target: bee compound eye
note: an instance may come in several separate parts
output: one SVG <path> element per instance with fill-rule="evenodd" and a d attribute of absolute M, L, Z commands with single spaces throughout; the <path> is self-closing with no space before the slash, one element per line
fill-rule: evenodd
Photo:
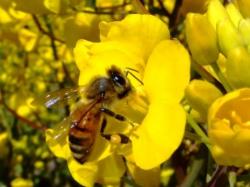
<path fill-rule="evenodd" d="M 123 76 L 122 76 L 118 74 L 114 74 L 112 78 L 113 82 L 117 85 L 120 86 L 124 86 L 126 83 L 126 81 Z"/>

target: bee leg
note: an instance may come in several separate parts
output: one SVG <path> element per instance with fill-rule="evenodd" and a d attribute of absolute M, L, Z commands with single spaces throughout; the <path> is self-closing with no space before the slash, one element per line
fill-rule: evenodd
<path fill-rule="evenodd" d="M 117 144 L 126 144 L 130 142 L 130 140 L 126 135 L 119 133 L 115 134 L 101 134 L 102 136 L 103 137 L 108 140 L 112 143 Z"/>
<path fill-rule="evenodd" d="M 134 128 L 135 124 L 124 116 L 120 114 L 116 114 L 116 113 L 107 108 L 102 107 L 101 109 L 100 107 L 100 111 L 116 119 L 120 121 L 127 122 L 132 126 L 133 126 Z"/>
<path fill-rule="evenodd" d="M 107 124 L 107 122 L 106 118 L 104 118 L 101 125 L 100 133 L 103 134 Z"/>
<path fill-rule="evenodd" d="M 108 121 L 104 118 L 102 123 L 100 132 L 102 137 L 103 137 L 111 142 L 115 144 L 126 144 L 130 142 L 130 139 L 125 135 L 120 133 L 112 134 L 104 134 L 104 132 L 107 122 Z"/>
<path fill-rule="evenodd" d="M 122 115 L 114 113 L 114 112 L 107 108 L 102 107 L 101 109 L 100 107 L 101 112 L 102 112 L 120 121 L 127 121 L 127 119 Z"/>

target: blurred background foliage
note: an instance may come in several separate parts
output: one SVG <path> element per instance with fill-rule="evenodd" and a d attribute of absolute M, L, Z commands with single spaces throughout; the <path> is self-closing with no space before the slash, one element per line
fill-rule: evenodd
<path fill-rule="evenodd" d="M 77 86 L 78 76 L 79 72 L 75 65 L 72 51 L 78 39 L 86 39 L 92 41 L 99 41 L 99 34 L 98 25 L 100 21 L 108 21 L 119 20 L 131 13 L 139 13 L 143 10 L 142 6 L 152 14 L 161 18 L 169 27 L 173 36 L 183 40 L 183 35 L 182 31 L 183 23 L 183 19 L 187 12 L 203 12 L 206 4 L 206 0 L 193 1 L 189 0 L 79 0 L 0 0 L 0 167 L 0 187 L 10 186 L 80 186 L 71 178 L 64 160 L 55 158 L 49 151 L 44 139 L 44 130 L 58 123 L 68 112 L 67 108 L 59 107 L 56 109 L 47 109 L 41 105 L 33 106 L 32 101 L 38 102 L 50 91 Z M 173 170 L 162 170 L 162 187 L 168 184 L 169 177 L 173 174 Z M 123 183 L 129 185 L 129 181 Z"/>

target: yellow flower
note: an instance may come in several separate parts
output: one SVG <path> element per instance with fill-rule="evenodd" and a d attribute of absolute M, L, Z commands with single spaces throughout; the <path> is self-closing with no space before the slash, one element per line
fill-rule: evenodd
<path fill-rule="evenodd" d="M 1 152 L 0 159 L 2 159 L 6 157 L 7 155 L 8 157 L 9 149 L 9 148 L 7 144 L 8 142 L 8 134 L 7 132 L 3 132 L 1 133 L 0 134 L 0 146 Z"/>
<path fill-rule="evenodd" d="M 32 51 L 34 48 L 37 42 L 37 37 L 38 37 L 36 33 L 30 31 L 30 30 L 24 28 L 20 30 L 18 34 L 19 40 L 22 46 L 23 46 L 26 51 Z"/>
<path fill-rule="evenodd" d="M 137 185 L 145 187 L 160 186 L 160 167 L 157 167 L 150 170 L 145 170 L 141 169 L 135 165 L 135 164 L 131 162 L 127 162 L 127 166 L 130 173 Z"/>
<path fill-rule="evenodd" d="M 249 112 L 250 98 L 250 88 L 241 88 L 243 89 L 236 90 L 221 97 L 215 101 L 212 105 L 209 110 L 208 121 L 208 134 L 212 144 L 212 148 L 211 151 L 214 158 L 218 164 L 230 166 L 235 166 L 240 167 L 250 163 L 250 156 L 249 158 L 250 150 L 249 148 L 250 144 L 250 116 Z"/>
<path fill-rule="evenodd" d="M 99 37 L 99 34 L 98 25 L 100 21 L 100 17 L 97 15 L 93 14 L 81 13 L 77 13 L 75 17 L 71 17 L 66 20 L 64 24 L 64 30 L 65 40 L 68 46 L 72 48 L 74 47 L 77 41 L 78 40 L 82 38 L 87 39 L 93 41 L 98 41 Z"/>
<path fill-rule="evenodd" d="M 44 0 L 37 0 L 30 2 L 32 1 L 22 0 L 14 0 L 15 4 L 15 9 L 21 11 L 33 14 L 46 14 L 50 13 L 50 12 L 44 4 Z"/>
<path fill-rule="evenodd" d="M 197 14 L 193 13 L 189 13 L 187 16 L 185 24 L 186 26 L 186 34 L 187 42 L 188 44 L 193 57 L 196 62 L 202 65 L 205 65 L 210 64 L 216 62 L 217 57 L 218 59 L 219 51 L 217 45 L 217 41 L 216 34 L 215 30 L 212 25 L 208 20 L 206 15 Z"/>
<path fill-rule="evenodd" d="M 167 26 L 159 19 L 150 15 L 136 15 L 128 15 L 124 20 L 109 23 L 103 22 L 100 25 L 101 42 L 95 43 L 84 40 L 79 40 L 76 45 L 74 51 L 76 62 L 80 71 L 79 85 L 85 85 L 98 76 L 107 76 L 107 71 L 111 66 L 115 66 L 124 72 L 128 68 L 132 68 L 138 72 L 132 71 L 137 80 L 132 76 L 128 74 L 128 78 L 132 86 L 131 94 L 125 98 L 120 100 L 109 106 L 112 111 L 123 115 L 135 124 L 133 127 L 130 123 L 120 122 L 117 120 L 107 116 L 108 122 L 105 132 L 110 133 L 121 133 L 127 135 L 132 142 L 127 145 L 114 145 L 99 135 L 96 140 L 95 146 L 87 162 L 81 165 L 72 158 L 66 136 L 61 138 L 59 142 L 52 139 L 64 128 L 51 129 L 47 131 L 47 140 L 52 151 L 58 156 L 67 159 L 69 168 L 74 178 L 80 183 L 87 186 L 92 184 L 96 181 L 109 184 L 108 180 L 101 180 L 106 178 L 109 173 L 117 176 L 112 176 L 117 181 L 122 175 L 125 170 L 120 155 L 121 154 L 142 169 L 155 172 L 154 168 L 158 167 L 161 163 L 167 160 L 178 147 L 183 137 L 185 125 L 185 113 L 179 103 L 184 94 L 184 90 L 188 83 L 189 79 L 189 70 L 190 62 L 188 53 L 182 45 L 177 41 L 173 40 L 169 40 L 169 32 Z M 105 168 L 105 172 L 102 172 L 102 165 L 107 165 L 108 161 L 112 163 L 117 172 L 112 171 L 112 168 Z M 137 79 L 142 80 L 142 84 Z"/>
<path fill-rule="evenodd" d="M 207 81 L 194 79 L 190 82 L 185 91 L 185 95 L 187 100 L 192 108 L 198 112 L 202 120 L 202 121 L 206 121 L 207 115 L 208 110 L 211 104 L 218 98 L 222 96 L 222 94 L 219 89 L 212 84 L 208 82 Z"/>
<path fill-rule="evenodd" d="M 225 65 L 226 69 L 226 71 L 225 72 L 228 80 L 233 87 L 234 88 L 240 88 L 249 87 L 250 85 L 250 74 L 249 70 L 250 66 L 250 54 L 245 47 L 238 47 L 236 48 L 232 49 L 228 55 L 228 57 Z"/>
<path fill-rule="evenodd" d="M 15 179 L 11 181 L 11 187 L 33 187 L 33 182 L 31 180 L 20 178 L 15 178 Z"/>
<path fill-rule="evenodd" d="M 250 2 L 247 0 L 235 0 L 234 2 L 237 6 L 238 4 L 239 9 L 244 16 L 244 17 L 249 18 L 250 16 L 249 10 L 250 6 Z"/>

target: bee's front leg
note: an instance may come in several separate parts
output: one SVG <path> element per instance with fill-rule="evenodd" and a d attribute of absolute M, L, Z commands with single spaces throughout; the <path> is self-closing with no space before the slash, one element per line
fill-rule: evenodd
<path fill-rule="evenodd" d="M 134 127 L 135 125 L 132 121 L 128 119 L 124 116 L 120 114 L 118 114 L 114 112 L 107 108 L 103 107 L 101 107 L 100 110 L 101 112 L 105 113 L 105 114 L 110 116 L 111 117 L 115 118 L 117 120 L 124 122 L 128 122 L 130 125 Z"/>
<path fill-rule="evenodd" d="M 120 121 L 127 121 L 127 120 L 123 115 L 117 114 L 109 109 L 107 108 L 102 107 L 101 109 L 100 107 L 100 111 L 116 119 Z"/>

